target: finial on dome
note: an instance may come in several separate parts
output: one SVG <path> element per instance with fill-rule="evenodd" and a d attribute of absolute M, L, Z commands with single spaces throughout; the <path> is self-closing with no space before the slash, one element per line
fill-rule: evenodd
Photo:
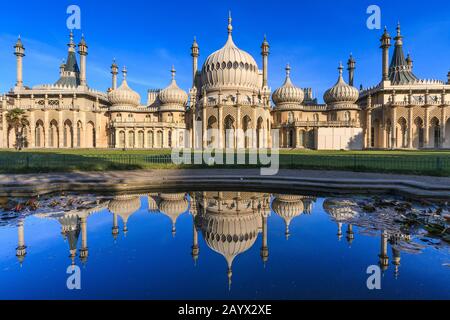
<path fill-rule="evenodd" d="M 232 21 L 231 10 L 229 11 L 228 22 L 228 32 L 229 36 L 231 36 L 233 28 L 232 25 Z"/>
<path fill-rule="evenodd" d="M 342 77 L 343 73 L 343 67 L 342 62 L 339 62 L 339 67 L 338 68 L 339 72 L 339 76 Z"/>
<path fill-rule="evenodd" d="M 76 46 L 74 42 L 74 37 L 73 30 L 71 30 L 69 36 L 69 42 L 68 47 L 69 45 L 69 50 L 73 50 L 74 51 Z"/>
<path fill-rule="evenodd" d="M 291 69 L 290 64 L 288 63 L 285 68 L 286 72 L 286 77 L 288 78 L 290 77 L 290 73 Z"/>
<path fill-rule="evenodd" d="M 232 279 L 232 268 L 230 265 L 227 270 L 228 283 L 228 287 L 229 291 L 231 291 Z"/>
<path fill-rule="evenodd" d="M 127 75 L 127 69 L 125 65 L 122 70 L 123 78 L 124 81 L 126 81 Z"/>
<path fill-rule="evenodd" d="M 397 36 L 401 36 L 401 28 L 400 21 L 398 21 L 396 31 L 397 29 Z"/>
<path fill-rule="evenodd" d="M 172 77 L 172 81 L 176 81 L 175 80 L 176 71 L 174 65 L 172 65 L 171 73 Z"/>

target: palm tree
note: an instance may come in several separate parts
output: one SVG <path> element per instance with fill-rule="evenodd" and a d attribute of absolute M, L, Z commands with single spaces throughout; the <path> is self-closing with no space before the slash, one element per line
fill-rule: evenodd
<path fill-rule="evenodd" d="M 6 120 L 10 127 L 14 129 L 16 139 L 15 148 L 17 150 L 21 150 L 24 146 L 26 142 L 23 134 L 24 130 L 28 124 L 28 120 L 24 110 L 16 108 L 9 111 L 6 115 Z"/>

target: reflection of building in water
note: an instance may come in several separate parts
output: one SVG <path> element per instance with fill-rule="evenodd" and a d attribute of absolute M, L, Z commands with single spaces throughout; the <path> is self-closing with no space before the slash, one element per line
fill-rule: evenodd
<path fill-rule="evenodd" d="M 323 206 L 324 209 L 338 225 L 338 231 L 337 236 L 340 241 L 342 237 L 342 224 L 348 222 L 358 215 L 357 207 L 357 203 L 353 200 L 349 199 L 337 199 L 329 198 L 324 201 Z M 350 245 L 354 238 L 353 227 L 350 223 L 347 230 L 347 239 Z"/>
<path fill-rule="evenodd" d="M 87 220 L 90 215 L 104 209 L 104 207 L 100 205 L 93 208 L 79 211 L 75 210 L 64 212 L 42 213 L 35 215 L 40 218 L 51 219 L 58 221 L 61 226 L 61 233 L 65 241 L 67 240 L 69 245 L 70 258 L 72 261 L 73 266 L 77 255 L 78 242 L 81 233 L 81 247 L 79 251 L 79 256 L 82 263 L 86 263 L 89 255 L 87 239 Z M 20 230 L 19 232 L 19 239 L 20 237 Z"/>
<path fill-rule="evenodd" d="M 119 216 L 122 218 L 123 226 L 123 231 L 125 235 L 128 231 L 127 223 L 130 216 L 134 214 L 141 206 L 141 201 L 139 195 L 119 195 L 113 198 L 109 203 L 108 206 L 109 211 L 113 214 L 113 227 L 112 231 L 114 239 L 116 239 L 119 233 L 118 221 L 117 216 Z"/>
<path fill-rule="evenodd" d="M 273 211 L 285 221 L 285 225 L 286 227 L 285 231 L 286 239 L 288 239 L 290 235 L 289 227 L 293 219 L 299 216 L 303 213 L 310 213 L 312 210 L 313 198 L 299 195 L 292 195 L 274 194 L 274 199 L 272 203 L 272 207 Z"/>
<path fill-rule="evenodd" d="M 255 242 L 259 232 L 267 229 L 267 225 L 263 226 L 263 223 L 267 223 L 267 219 L 262 219 L 269 214 L 269 194 L 246 192 L 202 192 L 195 195 L 197 202 L 195 222 L 200 228 L 204 239 L 208 247 L 220 254 L 226 259 L 228 269 L 227 271 L 229 286 L 231 286 L 232 270 L 232 265 L 235 258 L 240 254 L 251 248 Z M 267 260 L 268 255 L 267 238 L 263 240 L 263 246 L 262 250 L 263 258 Z M 267 232 L 263 232 L 263 236 L 267 237 Z M 193 247 L 198 246 L 195 242 Z"/>
<path fill-rule="evenodd" d="M 158 193 L 150 193 L 147 195 L 148 201 L 148 209 L 149 213 L 155 213 L 159 212 L 158 203 L 159 199 L 158 197 Z"/>

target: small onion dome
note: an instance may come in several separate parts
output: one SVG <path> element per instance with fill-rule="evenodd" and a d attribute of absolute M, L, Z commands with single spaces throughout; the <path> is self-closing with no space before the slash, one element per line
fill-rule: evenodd
<path fill-rule="evenodd" d="M 136 107 L 140 104 L 140 95 L 129 87 L 126 80 L 127 70 L 124 66 L 123 73 L 123 80 L 121 86 L 118 88 L 109 92 L 107 97 L 113 106 Z"/>
<path fill-rule="evenodd" d="M 131 215 L 138 211 L 141 206 L 140 196 L 135 195 L 119 195 L 109 202 L 108 206 L 108 210 L 113 213 L 119 215 L 122 219 L 125 225 Z"/>
<path fill-rule="evenodd" d="M 324 201 L 323 206 L 324 210 L 337 222 L 345 222 L 350 220 L 358 215 L 357 207 L 358 209 L 358 204 L 352 200 L 348 199 L 332 199 L 329 198 Z"/>
<path fill-rule="evenodd" d="M 301 215 L 303 213 L 304 209 L 303 197 L 298 195 L 284 195 L 279 194 L 275 195 L 275 199 L 272 203 L 272 207 L 273 211 L 285 221 L 286 229 L 285 234 L 287 239 L 289 237 L 290 233 L 289 229 L 291 221 L 296 217 Z"/>
<path fill-rule="evenodd" d="M 290 68 L 289 63 L 286 67 L 286 78 L 283 86 L 275 90 L 272 96 L 274 103 L 278 106 L 289 104 L 301 104 L 304 99 L 304 91 L 300 88 L 295 86 L 292 82 L 290 78 L 290 72 L 291 68 Z"/>
<path fill-rule="evenodd" d="M 347 84 L 344 80 L 342 75 L 343 73 L 343 67 L 341 62 L 338 69 L 339 71 L 339 75 L 338 80 L 334 86 L 326 91 L 324 95 L 324 99 L 325 103 L 330 105 L 341 104 L 354 104 L 358 99 L 359 95 L 359 91 L 354 87 Z"/>
<path fill-rule="evenodd" d="M 159 208 L 160 212 L 170 218 L 172 222 L 172 234 L 175 235 L 176 231 L 176 222 L 179 216 L 188 210 L 189 204 L 185 197 L 185 193 L 179 193 L 175 194 L 161 194 L 160 196 L 162 200 L 159 204 Z"/>
<path fill-rule="evenodd" d="M 174 106 L 183 107 L 187 104 L 188 96 L 186 92 L 178 87 L 175 78 L 176 71 L 173 66 L 171 71 L 172 75 L 172 80 L 169 86 L 159 92 L 159 99 L 163 106 Z"/>

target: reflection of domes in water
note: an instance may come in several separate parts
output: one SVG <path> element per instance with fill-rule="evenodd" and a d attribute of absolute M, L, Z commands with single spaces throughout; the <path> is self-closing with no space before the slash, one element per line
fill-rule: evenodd
<path fill-rule="evenodd" d="M 232 269 L 232 265 L 235 258 L 240 254 L 246 251 L 253 246 L 261 228 L 261 215 L 264 214 L 264 208 L 269 202 L 269 195 L 261 193 L 243 192 L 200 192 L 195 195 L 198 207 L 195 223 L 200 228 L 206 243 L 211 249 L 220 254 L 226 259 L 228 268 L 227 272 L 230 286 L 231 285 Z"/>
<path fill-rule="evenodd" d="M 208 213 L 203 216 L 201 228 L 203 237 L 210 248 L 220 254 L 226 259 L 228 267 L 228 273 L 229 281 L 231 281 L 232 271 L 232 263 L 236 256 L 246 251 L 253 246 L 257 238 L 259 226 L 258 223 L 258 215 L 253 213 L 234 214 Z"/>
<path fill-rule="evenodd" d="M 120 216 L 122 219 L 126 230 L 126 225 L 128 220 L 131 215 L 138 211 L 141 206 L 140 196 L 136 195 L 120 195 L 111 200 L 108 206 L 109 211 Z"/>
<path fill-rule="evenodd" d="M 285 221 L 286 227 L 286 237 L 290 235 L 289 228 L 291 222 L 295 217 L 299 216 L 303 213 L 304 209 L 303 196 L 296 195 L 292 195 L 274 194 L 275 198 L 272 203 L 272 207 L 273 211 Z"/>
<path fill-rule="evenodd" d="M 160 196 L 161 200 L 159 204 L 159 210 L 165 215 L 169 217 L 172 222 L 172 233 L 175 234 L 176 230 L 175 226 L 177 220 L 180 215 L 187 211 L 189 206 L 185 193 L 161 193 Z"/>
<path fill-rule="evenodd" d="M 324 201 L 323 206 L 324 210 L 337 222 L 344 222 L 350 220 L 355 217 L 358 213 L 357 209 L 359 205 L 354 201 L 350 199 L 329 198 Z"/>
<path fill-rule="evenodd" d="M 148 194 L 148 211 L 152 213 L 157 212 L 159 211 L 158 204 L 158 195 L 155 193 L 150 193 L 152 194 Z"/>

